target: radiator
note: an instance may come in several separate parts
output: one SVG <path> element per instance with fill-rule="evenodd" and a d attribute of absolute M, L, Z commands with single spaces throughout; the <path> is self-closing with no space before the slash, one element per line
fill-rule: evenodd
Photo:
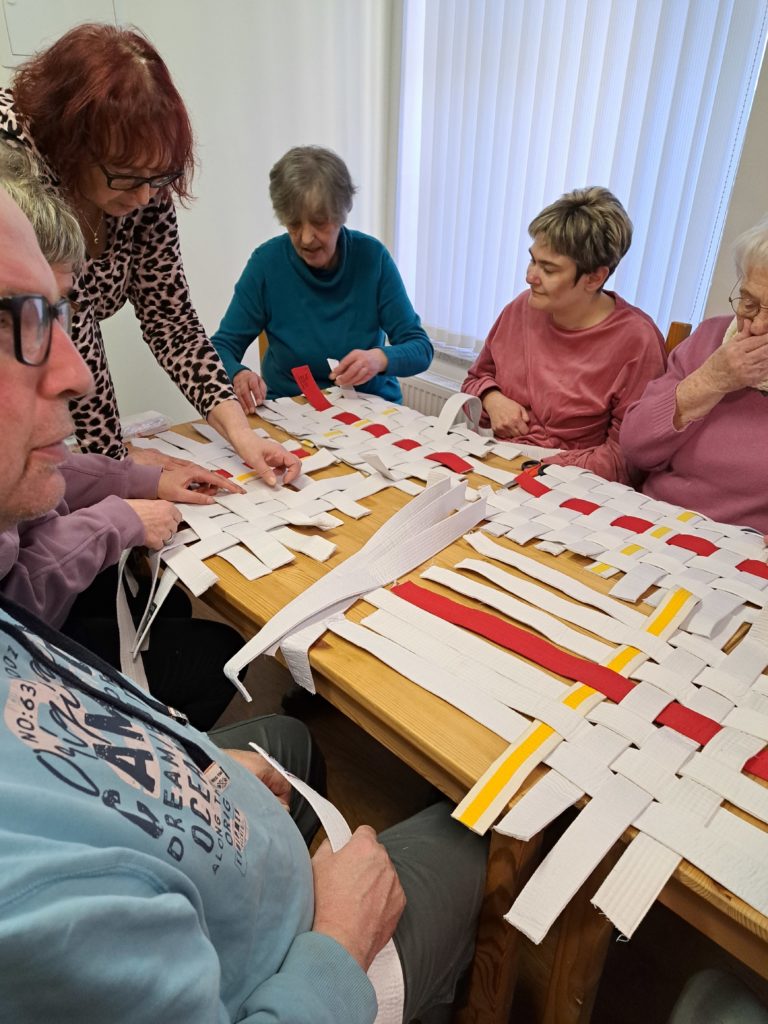
<path fill-rule="evenodd" d="M 403 396 L 403 404 L 412 408 L 426 415 L 435 416 L 439 414 L 446 399 L 459 390 L 458 383 L 447 378 L 441 378 L 437 379 L 432 376 L 421 375 L 400 380 Z"/>

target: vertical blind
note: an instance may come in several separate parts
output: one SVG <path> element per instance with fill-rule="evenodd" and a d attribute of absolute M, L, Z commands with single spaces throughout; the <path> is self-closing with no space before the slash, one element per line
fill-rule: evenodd
<path fill-rule="evenodd" d="M 439 347 L 466 357 L 476 352 L 502 307 L 523 289 L 529 241 L 527 225 L 539 211 L 563 193 L 587 185 L 607 185 L 624 204 L 634 224 L 633 244 L 608 286 L 650 314 L 665 332 L 670 319 L 698 322 L 702 315 L 766 41 L 768 2 L 758 0 L 405 0 L 395 247 L 397 261 L 414 304 Z"/>

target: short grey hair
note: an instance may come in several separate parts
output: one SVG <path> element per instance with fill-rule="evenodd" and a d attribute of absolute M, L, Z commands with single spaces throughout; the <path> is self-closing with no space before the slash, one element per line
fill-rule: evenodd
<path fill-rule="evenodd" d="M 327 220 L 339 225 L 344 224 L 353 204 L 353 197 L 356 191 L 346 164 L 339 156 L 330 150 L 319 146 L 292 147 L 272 168 L 269 177 L 269 192 L 275 214 L 281 224 L 288 226 L 309 217 Z"/>
<path fill-rule="evenodd" d="M 750 269 L 760 266 L 768 266 L 768 214 L 756 224 L 739 235 L 733 244 L 732 250 L 737 272 L 739 277 L 744 277 Z"/>
<path fill-rule="evenodd" d="M 531 238 L 541 235 L 552 250 L 575 261 L 577 268 L 576 281 L 585 273 L 592 273 L 602 267 L 608 267 L 610 276 L 631 246 L 633 226 L 622 204 L 608 189 L 596 185 L 567 193 L 542 211 L 529 225 L 528 230 Z"/>
<path fill-rule="evenodd" d="M 32 156 L 24 149 L 0 141 L 0 185 L 16 203 L 30 222 L 34 231 L 43 256 L 49 264 L 70 264 L 75 272 L 81 267 L 85 259 L 85 244 L 80 226 L 72 210 L 64 200 L 40 179 L 38 165 Z"/>

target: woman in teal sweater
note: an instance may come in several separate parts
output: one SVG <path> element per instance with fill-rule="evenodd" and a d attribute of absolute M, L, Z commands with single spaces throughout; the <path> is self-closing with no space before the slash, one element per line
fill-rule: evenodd
<path fill-rule="evenodd" d="M 397 378 L 418 374 L 430 365 L 433 349 L 409 300 L 397 268 L 385 247 L 373 237 L 343 227 L 355 192 L 346 164 L 335 153 L 317 146 L 291 148 L 270 171 L 270 195 L 276 217 L 288 231 L 255 249 L 237 284 L 227 311 L 213 340 L 245 412 L 253 412 L 263 399 L 300 394 L 290 370 L 307 364 L 321 388 L 336 383 L 398 402 L 403 398 Z M 242 364 L 243 354 L 264 329 L 269 345 L 261 367 L 263 378 Z M 339 360 L 339 366 L 331 372 L 327 358 Z"/>

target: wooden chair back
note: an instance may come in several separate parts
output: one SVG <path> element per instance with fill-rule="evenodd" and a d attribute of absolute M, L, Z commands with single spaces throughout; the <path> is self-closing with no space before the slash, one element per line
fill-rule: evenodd
<path fill-rule="evenodd" d="M 670 325 L 666 338 L 665 347 L 667 354 L 670 354 L 674 348 L 687 338 L 691 333 L 692 325 L 689 323 L 673 321 Z"/>
<path fill-rule="evenodd" d="M 263 363 L 264 357 L 266 353 L 268 345 L 268 339 L 265 331 L 263 331 L 259 334 L 258 339 L 259 354 L 260 368 Z"/>

